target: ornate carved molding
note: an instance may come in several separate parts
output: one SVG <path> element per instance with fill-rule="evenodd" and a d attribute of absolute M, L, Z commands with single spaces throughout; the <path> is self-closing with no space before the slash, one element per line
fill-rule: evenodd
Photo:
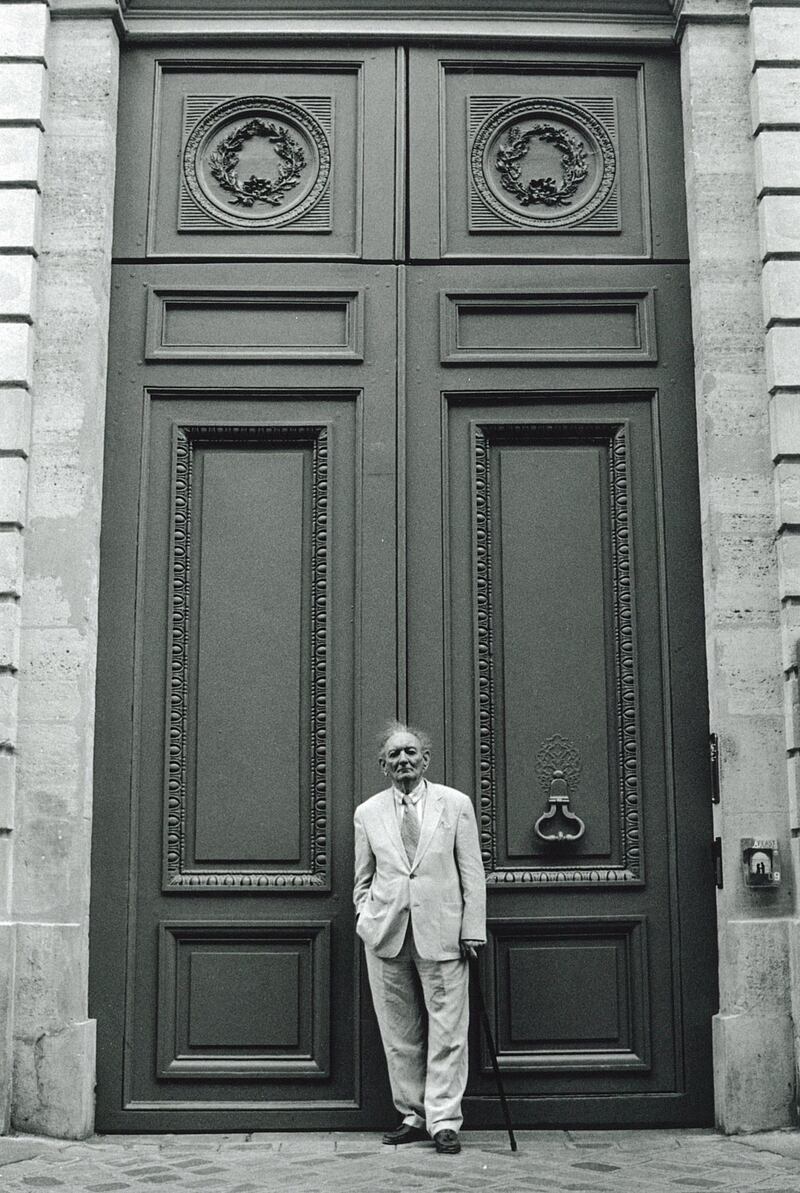
<path fill-rule="evenodd" d="M 330 142 L 332 103 L 329 97 L 314 97 L 315 112 L 291 99 L 262 95 L 229 98 L 192 96 L 186 98 L 184 116 L 185 132 L 181 198 L 179 208 L 179 230 L 228 227 L 241 231 L 277 231 L 307 219 L 327 192 L 332 162 Z M 330 211 L 328 203 L 314 222 L 314 231 L 330 230 Z M 264 165 L 258 147 L 271 147 L 275 170 Z M 244 151 L 256 152 L 257 165 L 243 165 L 240 159 Z"/>
<path fill-rule="evenodd" d="M 136 3 L 126 8 L 128 40 L 136 42 L 160 39 L 214 43 L 222 39 L 252 45 L 254 39 L 269 39 L 271 43 L 296 43 L 298 37 L 311 39 L 332 38 L 348 41 L 400 38 L 429 45 L 435 40 L 443 44 L 462 43 L 466 35 L 472 43 L 480 41 L 488 45 L 501 41 L 529 51 L 532 39 L 538 44 L 555 44 L 562 49 L 564 41 L 577 41 L 582 50 L 591 45 L 673 48 L 675 23 L 667 4 L 657 6 L 643 0 L 641 13 L 624 15 L 547 11 L 535 16 L 528 5 L 520 12 L 505 11 L 501 20 L 494 12 L 481 9 L 448 8 L 426 14 L 416 8 L 410 12 L 351 12 L 345 7 L 306 12 L 296 7 L 272 10 L 267 14 L 237 8 L 235 3 L 222 10 L 203 9 L 201 16 L 175 4 L 159 9 L 142 8 Z M 51 4 L 78 3 L 82 0 L 51 0 Z"/>
<path fill-rule="evenodd" d="M 617 206 L 614 202 L 602 221 L 599 213 L 616 193 L 617 155 L 614 143 L 616 120 L 613 101 L 601 98 L 578 102 L 572 99 L 536 96 L 491 102 L 486 96 L 470 98 L 469 124 L 473 134 L 470 152 L 470 227 L 472 231 L 499 229 L 524 231 L 619 230 Z M 553 146 L 559 157 L 560 181 L 553 176 L 523 178 L 521 168 L 535 143 Z"/>
<path fill-rule="evenodd" d="M 164 889 L 302 889 L 327 887 L 329 880 L 327 793 L 327 644 L 328 440 L 325 426 L 220 426 L 194 425 L 176 427 L 174 440 L 172 553 L 170 597 L 171 629 L 168 675 L 165 859 Z M 309 802 L 306 817 L 310 861 L 306 869 L 279 869 L 223 870 L 192 865 L 187 855 L 186 828 L 188 799 L 188 739 L 190 643 L 193 471 L 195 450 L 199 446 L 229 445 L 305 446 L 311 453 L 310 720 Z"/>
<path fill-rule="evenodd" d="M 479 826 L 482 854 L 490 885 L 578 884 L 582 885 L 642 883 L 643 877 L 640 836 L 638 713 L 630 560 L 628 496 L 628 447 L 624 425 L 566 424 L 502 424 L 476 426 L 473 444 L 474 490 L 474 567 L 476 594 L 476 644 L 478 720 Z M 493 622 L 492 482 L 491 447 L 508 443 L 530 442 L 533 437 L 538 441 L 596 443 L 607 447 L 610 513 L 610 531 L 618 765 L 619 861 L 602 867 L 585 865 L 578 856 L 574 862 L 516 868 L 499 863 L 497 837 L 496 683 L 494 659 L 497 648 Z"/>
<path fill-rule="evenodd" d="M 586 147 L 583 142 L 562 129 L 547 123 L 537 123 L 522 133 L 516 124 L 509 128 L 506 141 L 500 143 L 495 164 L 504 189 L 517 198 L 521 205 L 568 206 L 579 186 L 587 177 Z M 561 152 L 561 182 L 557 183 L 553 177 L 533 178 L 523 185 L 521 178 L 521 163 L 528 154 L 531 140 L 554 144 Z"/>
<path fill-rule="evenodd" d="M 286 194 L 300 184 L 302 171 L 307 168 L 304 151 L 284 126 L 254 118 L 237 127 L 216 145 L 208 160 L 209 171 L 223 189 L 231 194 L 230 203 L 252 208 L 258 202 L 276 206 L 282 203 Z M 281 161 L 278 176 L 275 180 L 253 174 L 243 183 L 238 176 L 239 152 L 244 144 L 253 137 L 262 137 L 274 146 L 276 155 Z"/>

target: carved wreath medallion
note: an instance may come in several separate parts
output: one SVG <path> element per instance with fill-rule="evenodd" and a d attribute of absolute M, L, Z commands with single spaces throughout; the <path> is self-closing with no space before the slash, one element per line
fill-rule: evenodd
<path fill-rule="evenodd" d="M 472 182 L 481 199 L 507 223 L 537 229 L 552 229 L 572 226 L 588 219 L 609 197 L 616 177 L 616 155 L 610 134 L 596 115 L 572 102 L 555 98 L 533 97 L 514 101 L 492 112 L 476 132 L 470 151 Z M 536 171 L 545 162 L 546 173 Z"/>
<path fill-rule="evenodd" d="M 331 167 L 331 149 L 325 132 L 312 114 L 292 101 L 270 96 L 248 96 L 220 103 L 201 119 L 188 136 L 183 157 L 183 169 L 186 186 L 196 202 L 218 222 L 247 229 L 268 230 L 297 220 L 317 204 L 328 184 Z"/>
<path fill-rule="evenodd" d="M 500 145 L 495 164 L 504 189 L 515 196 L 523 206 L 542 203 L 546 206 L 567 206 L 580 185 L 588 175 L 584 143 L 577 138 L 571 136 L 563 129 L 544 123 L 538 123 L 521 133 L 518 125 L 511 125 L 505 142 Z M 553 143 L 561 150 L 561 180 L 559 184 L 552 176 L 532 178 L 525 185 L 521 178 L 521 160 L 527 156 L 532 139 Z"/>
<path fill-rule="evenodd" d="M 250 207 L 259 202 L 276 206 L 282 203 L 287 192 L 299 185 L 302 172 L 307 166 L 303 149 L 290 135 L 285 127 L 255 117 L 237 128 L 218 144 L 208 160 L 209 171 L 223 189 L 231 194 L 230 203 Z M 241 181 L 238 174 L 239 152 L 247 140 L 262 136 L 274 146 L 276 156 L 281 162 L 277 177 L 273 179 L 252 174 L 245 181 Z"/>

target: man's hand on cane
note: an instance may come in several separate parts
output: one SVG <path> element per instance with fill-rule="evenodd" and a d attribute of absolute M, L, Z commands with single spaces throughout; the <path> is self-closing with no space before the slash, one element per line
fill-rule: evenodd
<path fill-rule="evenodd" d="M 462 939 L 460 942 L 460 949 L 462 958 L 476 960 L 478 955 L 477 950 L 485 946 L 485 941 Z"/>

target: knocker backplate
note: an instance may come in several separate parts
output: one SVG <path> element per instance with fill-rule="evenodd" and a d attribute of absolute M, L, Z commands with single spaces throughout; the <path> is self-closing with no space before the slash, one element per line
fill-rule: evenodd
<path fill-rule="evenodd" d="M 295 224 L 316 206 L 327 190 L 331 169 L 331 151 L 328 136 L 320 121 L 302 106 L 287 99 L 271 96 L 254 95 L 229 99 L 207 111 L 188 133 L 183 156 L 183 180 L 192 200 L 215 223 L 246 230 L 271 230 Z"/>
<path fill-rule="evenodd" d="M 593 217 L 608 206 L 606 223 L 617 226 L 615 196 L 617 173 L 617 156 L 612 135 L 616 122 L 612 104 L 605 121 L 587 107 L 568 100 L 550 97 L 520 98 L 496 108 L 476 127 L 470 148 L 471 200 L 471 228 L 491 231 L 492 221 L 485 218 L 492 212 L 497 230 L 515 227 L 521 230 L 597 229 Z M 524 145 L 524 151 L 510 168 L 506 159 L 515 141 Z M 569 169 L 579 161 L 582 166 L 578 185 L 569 185 Z M 549 201 L 536 196 L 549 192 L 553 195 Z M 470 123 L 474 129 L 477 106 Z"/>

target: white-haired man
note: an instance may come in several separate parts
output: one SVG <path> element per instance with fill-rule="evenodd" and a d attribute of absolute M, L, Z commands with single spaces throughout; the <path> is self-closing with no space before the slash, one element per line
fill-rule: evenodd
<path fill-rule="evenodd" d="M 402 1116 L 400 1126 L 384 1135 L 384 1143 L 398 1145 L 432 1137 L 438 1152 L 457 1153 L 460 1149 L 461 1106 L 468 1070 L 467 1041 L 469 1016 L 468 961 L 485 942 L 486 888 L 475 815 L 468 795 L 425 779 L 432 748 L 425 732 L 394 722 L 383 736 L 378 760 L 391 785 L 355 809 L 355 901 L 358 933 L 365 943 L 371 991 L 386 1056 L 394 1105 Z"/>

